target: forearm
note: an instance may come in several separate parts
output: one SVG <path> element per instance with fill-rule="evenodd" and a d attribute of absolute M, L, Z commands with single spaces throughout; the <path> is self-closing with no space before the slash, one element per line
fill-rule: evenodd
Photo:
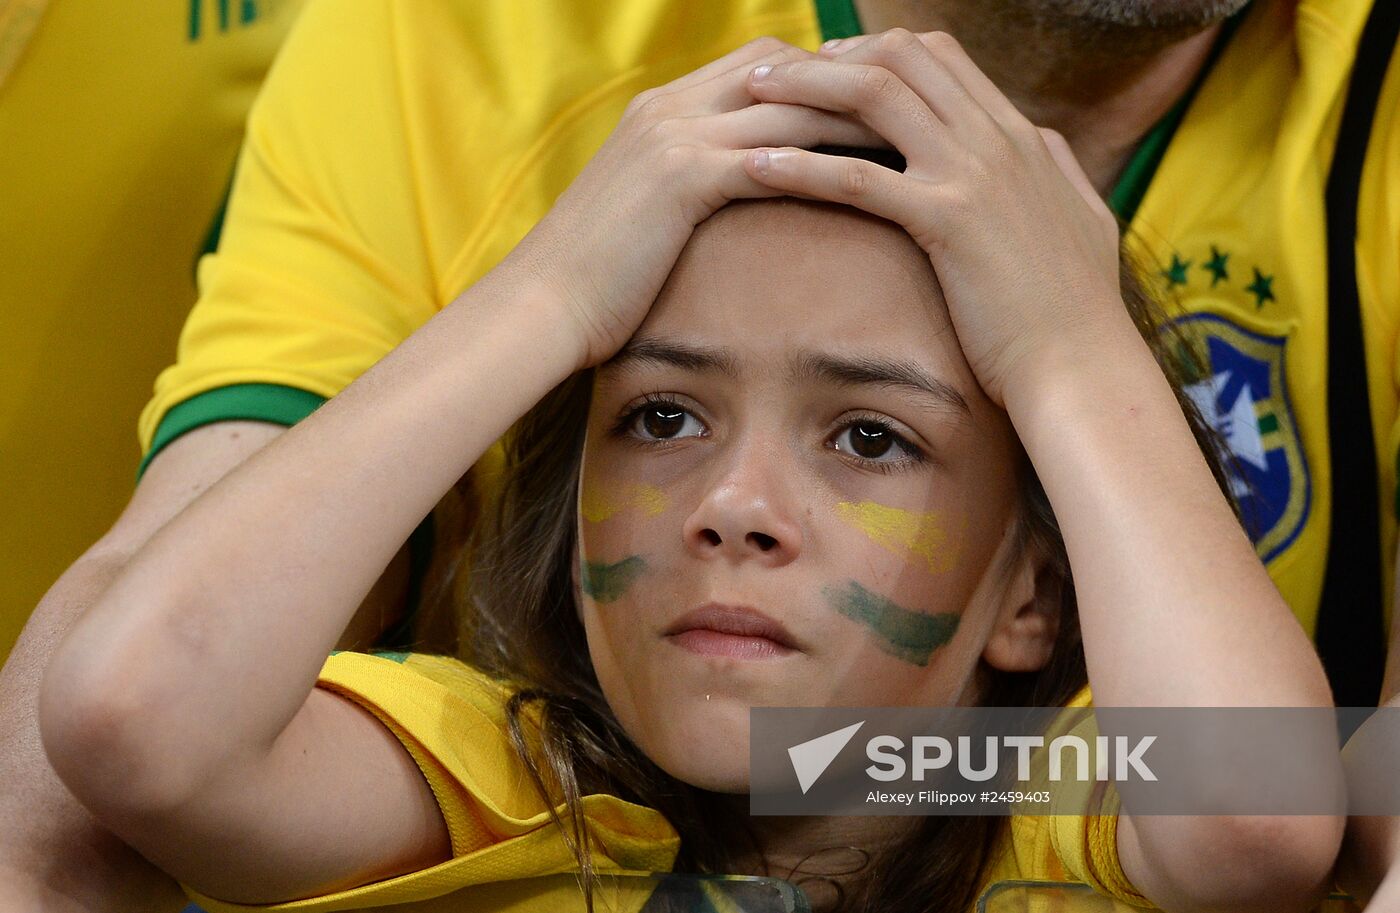
<path fill-rule="evenodd" d="M 1315 652 L 1272 582 L 1214 481 L 1165 378 L 1126 318 L 1094 339 L 1095 350 L 1048 356 L 1031 378 L 1008 391 L 1007 407 L 1054 509 L 1069 552 L 1095 702 L 1102 706 L 1330 706 L 1330 695 Z"/>
<path fill-rule="evenodd" d="M 42 718 L 58 727 L 68 754 L 99 747 L 116 759 L 105 772 L 73 772 L 87 778 L 133 778 L 160 793 L 156 797 L 128 788 L 126 802 L 176 801 L 213 765 L 265 751 L 305 701 L 323 661 L 366 592 L 410 533 L 443 494 L 514 420 L 577 365 L 578 351 L 570 339 L 542 319 L 552 304 L 537 293 L 482 282 L 463 295 L 345 391 L 210 488 L 146 544 L 59 649 L 45 684 Z M 137 774 L 121 766 L 172 757 L 165 769 Z M 73 723 L 65 724 L 65 708 L 84 708 Z"/>
<path fill-rule="evenodd" d="M 1268 576 L 1214 480 L 1169 386 L 1130 323 L 1105 332 L 1100 347 L 1058 360 L 1049 358 L 1034 382 L 1008 391 L 1008 408 L 1057 515 L 1069 554 L 1095 705 L 1103 707 L 1328 707 L 1331 693 L 1310 644 Z M 1128 799 L 1117 844 L 1124 869 L 1135 884 L 1167 910 L 1182 911 L 1308 910 L 1326 891 L 1343 823 L 1339 816 L 1132 816 Z M 1203 774 L 1239 769 L 1233 747 L 1206 740 L 1200 744 Z M 1224 777 L 1192 787 L 1192 794 L 1220 795 Z M 1339 765 L 1310 779 L 1310 787 L 1340 773 Z M 1249 768 L 1256 783 L 1271 771 Z"/>
<path fill-rule="evenodd" d="M 53 586 L 36 608 L 0 673 L 0 785 L 0 894 L 0 909 L 28 910 L 37 913 L 156 913 L 181 910 L 187 901 L 177 885 L 95 820 L 58 779 L 45 756 L 39 739 L 37 704 L 42 671 L 55 646 L 80 612 L 106 588 L 126 562 L 124 553 L 95 551 L 78 560 Z"/>

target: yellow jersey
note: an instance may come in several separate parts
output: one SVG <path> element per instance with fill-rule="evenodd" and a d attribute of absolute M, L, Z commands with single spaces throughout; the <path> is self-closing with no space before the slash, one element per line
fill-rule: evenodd
<path fill-rule="evenodd" d="M 139 458 L 130 436 L 131 422 L 149 395 L 149 381 L 171 358 L 181 325 L 195 299 L 194 266 L 229 183 L 246 113 L 262 77 L 302 0 L 209 0 L 116 4 L 87 0 L 0 0 L 0 302 L 6 319 L 0 346 L 0 552 L 7 556 L 0 579 L 0 661 L 7 654 L 31 610 L 64 569 L 111 525 L 129 497 Z"/>
<path fill-rule="evenodd" d="M 1129 240 L 1155 264 L 1162 288 L 1176 310 L 1176 323 L 1200 349 L 1206 369 L 1187 391 L 1224 439 L 1234 459 L 1234 493 L 1260 556 L 1306 630 L 1314 633 L 1332 520 L 1327 396 L 1328 354 L 1327 248 L 1324 195 L 1353 56 L 1371 4 L 1368 0 L 1301 2 L 1255 2 L 1192 101 L 1133 217 Z M 1363 173 L 1357 229 L 1358 282 L 1364 328 L 1367 375 L 1381 499 L 1381 537 L 1375 558 L 1386 571 L 1382 593 L 1390 594 L 1394 570 L 1397 447 L 1397 330 L 1400 314 L 1400 67 L 1391 67 L 1381 92 Z"/>

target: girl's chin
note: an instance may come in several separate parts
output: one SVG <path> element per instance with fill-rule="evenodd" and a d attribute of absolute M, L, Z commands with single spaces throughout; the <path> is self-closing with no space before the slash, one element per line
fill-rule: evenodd
<path fill-rule="evenodd" d="M 659 715 L 647 739 L 638 743 L 651 760 L 673 777 L 695 787 L 719 793 L 742 794 L 749 791 L 749 731 L 748 708 L 731 701 L 722 708 L 716 695 L 707 705 L 701 697 L 701 706 L 684 708 Z"/>
<path fill-rule="evenodd" d="M 735 795 L 746 795 L 749 791 L 749 772 L 746 765 L 743 769 L 704 769 L 692 761 L 681 765 L 677 770 L 662 764 L 663 769 L 676 779 L 693 787 L 716 793 Z"/>

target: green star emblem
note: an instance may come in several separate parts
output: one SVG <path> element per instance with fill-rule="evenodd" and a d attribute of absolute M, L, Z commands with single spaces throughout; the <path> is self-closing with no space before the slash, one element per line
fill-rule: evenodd
<path fill-rule="evenodd" d="M 1193 261 L 1189 260 L 1183 261 L 1177 254 L 1173 253 L 1170 267 L 1162 271 L 1162 275 L 1166 278 L 1171 286 L 1185 285 L 1187 281 L 1187 271 Z"/>
<path fill-rule="evenodd" d="M 1220 281 L 1229 279 L 1227 268 L 1229 255 L 1220 252 L 1213 244 L 1211 250 L 1211 258 L 1202 266 L 1212 274 L 1212 288 Z"/>
<path fill-rule="evenodd" d="M 1245 290 L 1256 296 L 1256 309 L 1262 308 L 1265 303 L 1276 299 L 1271 287 L 1274 276 L 1264 276 L 1256 266 L 1253 270 L 1254 280 Z"/>

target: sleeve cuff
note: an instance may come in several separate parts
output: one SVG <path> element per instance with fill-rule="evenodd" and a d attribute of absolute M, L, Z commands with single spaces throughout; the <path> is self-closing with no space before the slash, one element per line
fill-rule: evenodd
<path fill-rule="evenodd" d="M 290 426 L 300 422 L 326 401 L 325 397 L 297 388 L 273 384 L 252 383 L 224 386 L 201 393 L 170 408 L 161 419 L 149 449 L 143 457 L 138 470 L 138 480 L 143 475 L 151 461 L 164 447 L 182 435 L 203 426 L 221 421 L 250 420 Z"/>

